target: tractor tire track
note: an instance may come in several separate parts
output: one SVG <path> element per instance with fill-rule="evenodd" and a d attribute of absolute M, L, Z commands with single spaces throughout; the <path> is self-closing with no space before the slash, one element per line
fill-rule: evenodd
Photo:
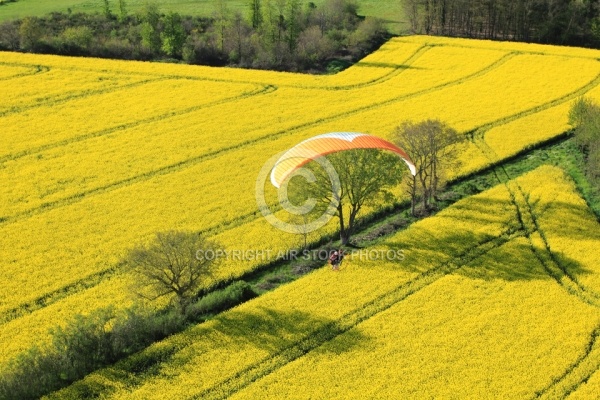
<path fill-rule="evenodd" d="M 44 204 L 36 208 L 8 217 L 0 218 L 0 227 L 36 215 L 55 209 L 77 203 L 88 196 L 101 194 L 150 179 L 156 176 L 162 176 L 194 165 L 206 160 L 212 159 L 226 152 L 235 150 L 268 140 L 273 139 L 273 135 L 248 141 L 190 159 L 114 183 L 73 195 L 66 198 Z M 52 291 L 48 294 L 26 303 L 12 308 L 5 319 L 0 319 L 0 324 L 5 323 L 21 316 L 40 309 L 68 296 L 93 287 L 109 277 L 116 272 L 117 268 L 110 268 L 107 273 L 101 271 L 89 277 Z M 395 99 L 389 100 L 381 103 L 390 103 L 404 100 L 406 96 L 413 97 L 418 96 L 420 92 L 429 93 L 449 86 L 461 84 L 468 80 L 485 74 L 500 66 L 514 55 L 508 54 L 483 69 L 451 83 L 446 83 Z M 250 222 L 259 217 L 256 212 L 251 212 L 227 222 L 226 229 L 232 229 L 245 223 Z M 74 138 L 63 141 L 58 144 L 43 146 L 43 150 L 101 135 L 109 134 L 119 129 L 118 127 L 108 130 L 94 133 L 82 138 Z M 283 130 L 276 133 L 276 138 L 324 122 L 320 120 L 316 120 L 296 127 L 289 131 Z M 350 112 L 357 113 L 380 106 L 381 105 L 370 105 Z M 205 232 L 216 233 L 223 227 L 219 225 L 211 228 L 207 228 Z M 278 88 L 277 87 L 264 87 L 260 94 L 270 93 Z M 332 120 L 345 117 L 349 113 L 343 113 L 327 119 Z M 33 152 L 22 152 L 21 157 Z M 153 120 L 163 117 L 154 117 Z M 0 157 L 0 162 L 4 161 Z"/>
<path fill-rule="evenodd" d="M 291 87 L 301 89 L 318 89 L 330 91 L 352 90 L 359 89 L 380 84 L 398 76 L 411 67 L 413 63 L 434 46 L 428 44 L 424 44 L 417 49 L 413 54 L 400 64 L 396 65 L 385 65 L 393 70 L 385 74 L 372 80 L 360 83 L 348 85 L 328 86 L 298 85 L 281 85 L 281 87 Z M 360 61 L 353 66 L 370 66 L 370 63 L 361 63 Z"/>
<path fill-rule="evenodd" d="M 351 90 L 375 85 L 386 81 L 400 74 L 407 69 L 422 55 L 431 48 L 436 47 L 442 47 L 438 44 L 429 44 L 425 43 L 415 50 L 405 61 L 398 65 L 388 66 L 393 70 L 386 73 L 381 76 L 364 82 L 348 85 L 326 86 L 328 85 L 311 85 L 291 84 L 267 82 L 263 80 L 250 80 L 246 81 L 233 79 L 205 77 L 175 74 L 167 74 L 156 72 L 145 72 L 119 71 L 119 74 L 133 76 L 147 76 L 158 77 L 164 79 L 175 79 L 201 81 L 207 81 L 224 83 L 247 84 L 295 88 L 300 89 L 319 89 L 329 91 Z M 54 69 L 60 70 L 97 73 L 100 72 L 110 72 L 110 70 L 99 70 L 91 68 L 83 68 L 63 66 L 54 67 Z M 361 66 L 360 61 L 353 65 Z M 370 63 L 365 63 L 362 65 L 367 65 Z"/>
<path fill-rule="evenodd" d="M 71 283 L 68 285 L 47 293 L 35 299 L 4 311 L 0 315 L 0 326 L 18 318 L 20 318 L 39 310 L 70 296 L 91 288 L 97 285 L 104 280 L 114 275 L 114 274 L 121 266 L 120 264 L 93 274 Z"/>
<path fill-rule="evenodd" d="M 90 196 L 105 193 L 159 176 L 166 175 L 171 173 L 196 164 L 206 159 L 212 159 L 226 150 L 219 150 L 209 154 L 210 158 L 206 155 L 203 155 L 182 161 L 124 179 L 76 193 L 67 197 L 53 201 L 44 203 L 34 208 L 0 218 L 0 227 L 14 222 L 20 220 L 52 210 L 76 203 Z M 122 125 L 98 132 L 62 141 L 58 144 L 53 144 L 37 148 L 47 150 L 46 149 L 58 147 L 67 143 L 73 143 L 94 137 L 105 136 L 120 130 L 137 126 L 164 118 L 164 115 L 160 117 L 153 117 L 148 119 L 143 122 L 138 121 L 134 123 Z M 235 97 L 189 108 L 180 112 L 169 113 L 169 117 L 177 116 L 225 103 L 239 100 L 243 97 L 235 96 Z M 243 98 L 250 97 L 261 94 L 267 94 L 273 92 L 277 88 L 269 87 L 246 94 Z M 32 153 L 21 152 L 20 157 L 25 156 Z M 6 160 L 0 159 L 1 162 Z"/>
<path fill-rule="evenodd" d="M 127 123 L 122 124 L 83 135 L 74 137 L 28 149 L 0 157 L 0 163 L 8 161 L 13 161 L 26 156 L 87 140 L 112 134 L 118 131 L 134 128 L 146 124 L 157 122 L 162 120 L 176 117 L 191 113 L 202 109 L 216 106 L 258 95 L 268 94 L 273 92 L 278 89 L 276 86 L 269 85 L 265 86 L 261 86 L 255 90 L 204 104 L 189 107 L 179 110 L 171 111 L 158 115 Z"/>
<path fill-rule="evenodd" d="M 600 369 L 600 343 L 598 339 L 600 335 L 600 326 L 597 326 L 592 332 L 582 355 L 580 355 L 576 361 L 570 365 L 564 373 L 553 379 L 549 385 L 535 393 L 533 399 L 563 399 L 567 397 L 576 390 L 579 386 L 588 381 L 593 374 Z"/>
<path fill-rule="evenodd" d="M 0 217 L 0 226 L 51 210 L 73 204 L 93 195 L 103 194 L 120 188 L 185 169 L 196 165 L 202 162 L 213 159 L 226 153 L 246 148 L 258 144 L 292 135 L 299 131 L 325 123 L 334 121 L 391 104 L 427 94 L 463 83 L 471 79 L 484 75 L 497 68 L 512 58 L 515 54 L 509 53 L 483 69 L 467 76 L 459 79 L 409 94 L 403 95 L 377 103 L 367 105 L 345 112 L 303 123 L 287 129 L 283 129 L 271 134 L 248 140 L 191 158 L 134 176 L 105 185 L 74 194 L 65 198 L 43 204 L 37 207 L 12 216 Z M 124 128 L 116 128 L 84 136 L 79 139 L 69 139 L 45 148 L 52 148 L 75 141 L 84 140 L 90 137 L 105 135 Z M 32 152 L 20 152 L 21 157 Z M 0 158 L 0 163 L 6 159 Z"/>
<path fill-rule="evenodd" d="M 25 106 L 16 107 L 0 112 L 0 118 L 10 115 L 19 113 L 37 108 L 59 105 L 60 104 L 66 103 L 72 100 L 80 99 L 97 95 L 117 92 L 121 90 L 142 86 L 148 83 L 163 81 L 167 79 L 159 78 L 151 78 L 118 86 L 105 88 L 87 90 L 83 92 L 77 92 L 73 94 L 44 103 L 33 104 Z"/>
<path fill-rule="evenodd" d="M 172 75 L 163 75 L 157 74 L 153 76 L 161 77 L 155 81 L 174 79 L 206 81 L 241 84 L 249 84 L 261 86 L 272 91 L 276 90 L 280 87 L 288 87 L 309 89 L 342 90 L 366 87 L 370 85 L 380 83 L 398 75 L 408 68 L 417 59 L 433 46 L 423 45 L 414 52 L 404 63 L 385 75 L 374 80 L 360 84 L 354 85 L 329 87 L 292 85 L 276 85 L 258 82 L 245 82 L 222 79 L 200 78 Z M 191 107 L 177 114 L 173 112 L 166 113 L 159 116 L 148 118 L 144 120 L 133 122 L 129 124 L 122 124 L 118 126 L 75 138 L 69 139 L 51 144 L 29 149 L 16 153 L 0 157 L 0 163 L 9 160 L 14 160 L 32 154 L 84 140 L 112 133 L 116 130 L 131 128 L 133 126 L 137 126 L 141 123 L 149 123 L 194 111 L 198 109 L 197 107 Z M 126 75 L 138 76 L 137 74 L 131 73 Z M 66 70 L 73 70 L 80 71 L 80 69 L 72 69 L 70 68 Z M 215 102 L 215 104 L 221 104 L 224 102 Z M 0 117 L 4 116 L 0 111 Z M 36 105 L 36 107 L 44 105 Z M 88 70 L 92 72 L 95 70 Z"/>
<path fill-rule="evenodd" d="M 0 326 L 49 306 L 61 300 L 94 287 L 106 280 L 111 278 L 121 271 L 123 264 L 118 264 L 75 281 L 57 289 L 53 290 L 25 303 L 20 304 L 4 311 L 0 315 Z M 198 232 L 207 235 L 212 235 L 232 229 L 253 221 L 260 215 L 260 211 L 253 211 L 232 219 L 207 228 Z"/>
<path fill-rule="evenodd" d="M 509 116 L 505 117 L 499 119 L 483 125 L 466 133 L 467 137 L 471 140 L 485 140 L 485 134 L 493 128 L 504 125 L 522 118 L 544 111 L 567 102 L 581 96 L 600 85 L 600 72 L 595 78 L 583 86 L 558 98 Z"/>
<path fill-rule="evenodd" d="M 600 295 L 580 284 L 574 275 L 570 273 L 567 267 L 563 265 L 552 251 L 544 234 L 540 227 L 536 216 L 523 188 L 511 177 L 503 166 L 493 168 L 494 173 L 498 181 L 505 185 L 510 194 L 511 202 L 516 210 L 520 227 L 524 231 L 532 252 L 549 276 L 569 294 L 575 296 L 581 301 L 592 306 L 600 308 Z M 583 353 L 567 368 L 565 372 L 555 379 L 546 387 L 536 392 L 534 398 L 553 399 L 566 397 L 578 387 L 589 379 L 594 372 L 600 368 L 600 345 L 597 339 L 600 334 L 600 326 L 597 326 L 592 333 L 589 341 Z M 496 159 L 494 150 L 489 147 L 485 141 L 477 140 L 476 144 L 490 160 Z M 540 249 L 533 243 L 537 237 L 543 244 L 544 248 Z M 520 205 L 517 196 L 521 198 L 525 206 L 525 211 Z M 516 185 L 516 190 L 511 189 L 511 184 Z"/>
<path fill-rule="evenodd" d="M 208 389 L 190 397 L 190 399 L 224 399 L 241 390 L 258 380 L 276 371 L 289 363 L 298 359 L 355 327 L 362 322 L 388 309 L 444 277 L 456 271 L 470 262 L 501 246 L 516 237 L 523 234 L 519 231 L 506 231 L 500 236 L 487 240 L 455 257 L 459 261 L 449 261 L 422 273 L 417 277 L 378 297 L 364 304 L 362 308 L 351 311 L 340 318 L 317 329 L 295 343 L 280 350 L 266 358 L 245 368 L 234 375 Z"/>
<path fill-rule="evenodd" d="M 0 62 L 0 66 L 5 65 L 3 66 L 16 67 L 26 67 L 31 68 L 31 71 L 27 72 L 20 73 L 13 75 L 5 77 L 0 78 L 0 81 L 4 81 L 21 78 L 22 77 L 27 77 L 45 73 L 49 72 L 51 68 L 44 66 L 40 65 L 26 64 L 20 64 L 12 63 Z"/>

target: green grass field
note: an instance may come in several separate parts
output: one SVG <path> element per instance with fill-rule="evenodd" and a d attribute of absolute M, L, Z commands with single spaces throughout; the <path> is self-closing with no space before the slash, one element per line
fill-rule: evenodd
<path fill-rule="evenodd" d="M 73 12 L 101 12 L 103 3 L 101 0 L 19 0 L 10 3 L 5 1 L 4 5 L 0 6 L 0 21 L 22 18 L 26 16 L 38 16 L 57 11 L 66 13 L 69 9 Z M 362 15 L 379 17 L 389 22 L 389 29 L 395 33 L 399 33 L 403 30 L 405 25 L 400 5 L 397 1 L 358 0 L 360 7 L 359 11 Z M 162 11 L 176 11 L 182 14 L 195 15 L 211 15 L 215 8 L 216 0 L 163 0 L 158 3 Z M 248 0 L 226 0 L 231 10 L 239 10 L 246 12 Z M 142 7 L 147 0 L 127 0 L 126 2 L 129 12 L 134 12 Z M 118 6 L 117 0 L 110 0 L 111 6 L 116 10 Z M 318 6 L 324 0 L 313 0 Z"/>

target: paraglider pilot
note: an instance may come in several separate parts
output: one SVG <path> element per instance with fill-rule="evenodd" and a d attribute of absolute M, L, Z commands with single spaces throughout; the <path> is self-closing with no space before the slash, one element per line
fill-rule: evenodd
<path fill-rule="evenodd" d="M 339 270 L 340 264 L 341 264 L 344 257 L 344 253 L 342 249 L 340 249 L 332 252 L 329 258 L 329 262 L 332 266 L 332 270 Z"/>

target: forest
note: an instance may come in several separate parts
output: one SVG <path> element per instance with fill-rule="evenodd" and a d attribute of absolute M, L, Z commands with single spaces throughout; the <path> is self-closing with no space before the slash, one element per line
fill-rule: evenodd
<path fill-rule="evenodd" d="M 600 31 L 599 4 L 598 0 L 582 0 L 578 1 L 568 0 L 401 0 L 411 32 L 435 35 L 518 41 L 590 47 L 598 47 L 600 43 Z"/>

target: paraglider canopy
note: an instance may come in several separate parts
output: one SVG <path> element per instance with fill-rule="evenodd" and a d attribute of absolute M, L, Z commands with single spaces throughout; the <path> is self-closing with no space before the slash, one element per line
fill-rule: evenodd
<path fill-rule="evenodd" d="M 406 163 L 410 170 L 412 175 L 416 175 L 416 169 L 414 164 L 406 152 L 394 144 L 375 136 L 360 133 L 348 132 L 334 132 L 319 135 L 305 140 L 301 142 L 284 153 L 276 162 L 271 172 L 271 182 L 275 187 L 279 188 L 284 181 L 297 169 L 317 158 L 333 153 L 346 150 L 359 149 L 375 149 L 388 150 L 394 152 Z"/>

